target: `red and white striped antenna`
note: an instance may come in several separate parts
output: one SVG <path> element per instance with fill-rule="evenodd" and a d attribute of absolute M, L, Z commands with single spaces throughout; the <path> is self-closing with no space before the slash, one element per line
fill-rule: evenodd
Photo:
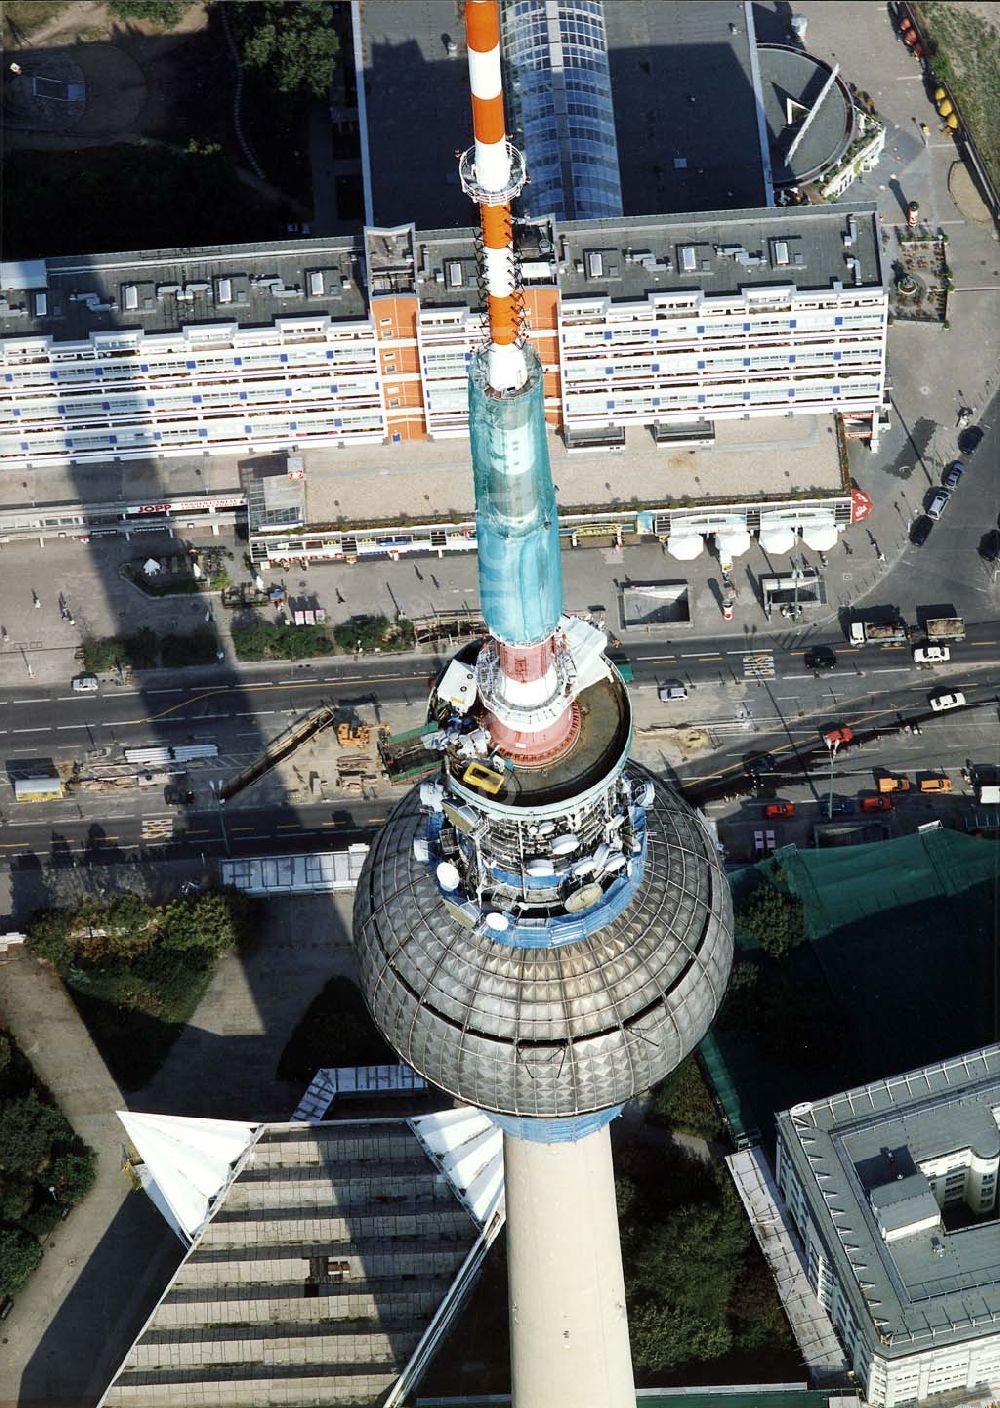
<path fill-rule="evenodd" d="M 487 293 L 487 313 L 489 332 L 488 368 L 490 388 L 498 392 L 519 390 L 529 376 L 522 346 L 524 339 L 524 312 L 513 239 L 511 201 L 520 193 L 527 179 L 523 155 L 509 142 L 506 132 L 501 75 L 499 10 L 497 0 L 466 0 L 464 11 L 472 105 L 475 144 L 461 156 L 459 166 L 462 189 L 479 205 L 483 240 L 482 273 Z"/>

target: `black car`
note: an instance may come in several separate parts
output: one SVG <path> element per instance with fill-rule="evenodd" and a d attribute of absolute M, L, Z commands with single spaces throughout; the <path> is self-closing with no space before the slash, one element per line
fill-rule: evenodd
<path fill-rule="evenodd" d="M 975 453 L 984 437 L 984 432 L 980 426 L 974 426 L 962 431 L 958 438 L 958 448 L 963 455 L 968 457 Z"/>
<path fill-rule="evenodd" d="M 776 770 L 777 764 L 773 755 L 767 753 L 749 757 L 744 760 L 744 769 L 747 775 L 753 777 L 758 777 Z"/>
<path fill-rule="evenodd" d="M 910 540 L 913 545 L 922 546 L 930 535 L 933 525 L 932 521 L 927 515 L 923 515 L 914 522 L 910 532 Z"/>
<path fill-rule="evenodd" d="M 1000 555 L 1000 531 L 993 529 L 981 539 L 978 549 L 980 557 L 988 563 L 995 563 Z"/>
<path fill-rule="evenodd" d="M 836 666 L 836 655 L 832 648 L 822 646 L 811 648 L 806 652 L 804 658 L 805 667 L 810 670 L 817 671 L 832 669 Z"/>
<path fill-rule="evenodd" d="M 960 481 L 965 470 L 965 466 L 961 460 L 956 460 L 949 464 L 943 475 L 942 482 L 945 487 L 951 490 L 955 489 Z"/>

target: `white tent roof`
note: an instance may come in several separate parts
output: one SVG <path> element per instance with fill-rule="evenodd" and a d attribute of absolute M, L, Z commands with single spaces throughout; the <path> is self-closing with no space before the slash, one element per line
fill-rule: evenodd
<path fill-rule="evenodd" d="M 458 1108 L 412 1119 L 408 1123 L 431 1158 L 442 1170 L 481 1228 L 485 1227 L 498 1209 L 504 1210 L 504 1182 L 502 1132 L 482 1111 L 464 1106 Z"/>
<path fill-rule="evenodd" d="M 762 526 L 759 535 L 760 546 L 767 552 L 782 555 L 789 553 L 794 545 L 795 535 L 791 527 L 781 524 L 766 527 Z"/>
<path fill-rule="evenodd" d="M 815 551 L 824 552 L 829 551 L 837 545 L 838 533 L 834 523 L 829 523 L 803 524 L 802 534 L 805 544 Z"/>
<path fill-rule="evenodd" d="M 171 1210 L 168 1218 L 188 1241 L 192 1241 L 208 1216 L 212 1202 L 229 1179 L 233 1166 L 253 1141 L 259 1126 L 223 1120 L 175 1117 L 119 1111 L 118 1115 L 133 1145 L 142 1159 L 161 1196 L 153 1200 Z"/>
<path fill-rule="evenodd" d="M 727 552 L 732 558 L 748 551 L 752 543 L 752 539 L 748 529 L 741 527 L 734 527 L 716 531 L 716 543 L 720 554 Z"/>
<path fill-rule="evenodd" d="M 701 553 L 703 546 L 703 539 L 700 534 L 671 532 L 667 540 L 667 550 L 675 559 L 683 561 L 693 560 Z"/>

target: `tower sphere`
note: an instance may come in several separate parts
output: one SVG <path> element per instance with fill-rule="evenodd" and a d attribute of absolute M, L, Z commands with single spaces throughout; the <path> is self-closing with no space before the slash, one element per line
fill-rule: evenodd
<path fill-rule="evenodd" d="M 677 1066 L 705 1034 L 723 997 L 732 959 L 732 909 L 729 887 L 708 834 L 688 805 L 672 790 L 630 762 L 623 780 L 653 793 L 645 808 L 648 860 L 632 901 L 611 921 L 578 940 L 537 947 L 516 944 L 488 926 L 466 927 L 449 912 L 432 868 L 414 854 L 422 819 L 418 787 L 402 800 L 375 840 L 356 895 L 353 926 L 361 987 L 382 1033 L 403 1058 L 438 1087 L 489 1112 L 539 1119 L 578 1116 L 615 1107 L 650 1088 Z"/>

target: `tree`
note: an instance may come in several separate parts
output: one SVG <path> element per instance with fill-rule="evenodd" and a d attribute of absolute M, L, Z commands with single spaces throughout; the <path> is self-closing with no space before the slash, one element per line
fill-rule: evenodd
<path fill-rule="evenodd" d="M 114 947 L 117 952 L 128 952 L 146 947 L 155 940 L 154 911 L 144 898 L 130 891 L 115 899 L 107 914 L 105 922 L 115 939 Z"/>
<path fill-rule="evenodd" d="M 737 926 L 749 937 L 755 940 L 764 951 L 774 958 L 782 958 L 806 938 L 804 908 L 801 900 L 763 881 L 752 892 L 736 914 Z"/>
<path fill-rule="evenodd" d="M 71 912 L 63 910 L 44 910 L 36 912 L 29 924 L 25 945 L 38 956 L 51 962 L 59 971 L 63 971 L 72 959 L 73 949 L 71 934 Z"/>
<path fill-rule="evenodd" d="M 145 21 L 167 29 L 175 27 L 179 22 L 188 6 L 187 0 L 109 0 L 108 8 L 112 14 L 118 18 Z"/>
<path fill-rule="evenodd" d="M 0 1108 L 0 1173 L 34 1176 L 46 1169 L 50 1161 L 53 1143 L 57 1140 L 69 1144 L 73 1138 L 73 1131 L 59 1110 L 38 1100 L 37 1095 L 32 1093 L 24 1097 L 6 1101 Z"/>
<path fill-rule="evenodd" d="M 19 1229 L 0 1228 L 0 1295 L 12 1295 L 20 1288 L 36 1268 L 42 1257 L 42 1250 L 37 1240 Z"/>
<path fill-rule="evenodd" d="M 237 0 L 228 8 L 242 61 L 247 68 L 260 71 L 283 93 L 301 93 L 317 98 L 325 98 L 328 94 L 339 43 L 333 24 L 332 7 L 323 0 Z"/>
<path fill-rule="evenodd" d="M 86 1153 L 69 1152 L 60 1155 L 54 1159 L 48 1175 L 50 1185 L 54 1188 L 59 1202 L 69 1205 L 77 1204 L 93 1187 L 96 1177 L 96 1152 L 88 1148 Z"/>
<path fill-rule="evenodd" d="M 674 1130 L 680 1130 L 709 1140 L 718 1138 L 722 1132 L 722 1127 L 710 1093 L 706 1085 L 696 1059 L 692 1053 L 650 1093 L 650 1118 Z"/>

